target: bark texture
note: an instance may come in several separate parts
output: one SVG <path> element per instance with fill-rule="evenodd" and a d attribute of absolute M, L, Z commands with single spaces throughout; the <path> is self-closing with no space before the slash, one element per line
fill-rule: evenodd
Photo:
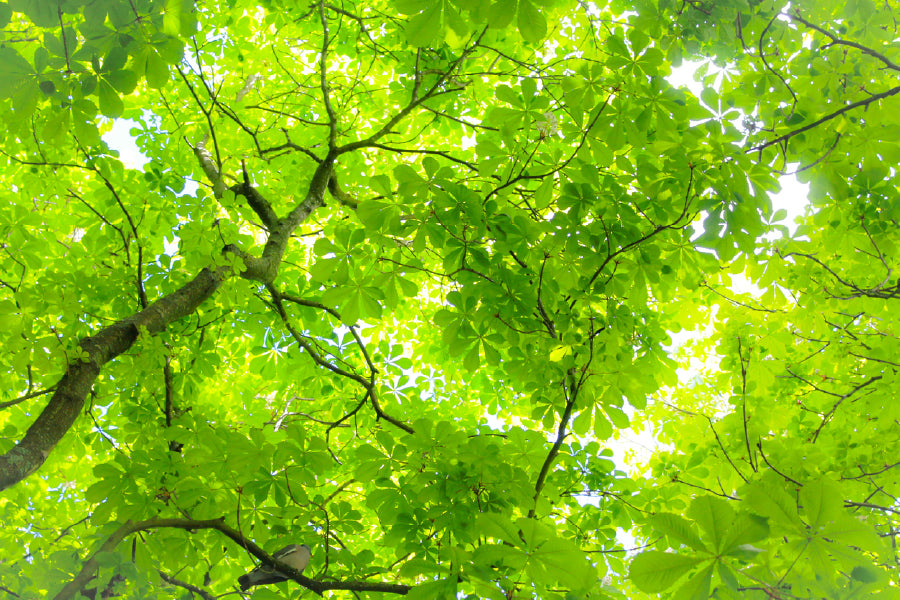
<path fill-rule="evenodd" d="M 142 329 L 151 335 L 159 334 L 171 323 L 192 313 L 217 291 L 223 281 L 234 274 L 229 267 L 205 268 L 191 281 L 176 291 L 161 298 L 143 310 L 100 330 L 96 335 L 85 338 L 78 343 L 85 355 L 71 360 L 65 374 L 56 385 L 53 396 L 18 444 L 0 457 L 0 491 L 12 486 L 36 471 L 72 426 L 82 410 L 86 399 L 104 364 L 125 352 L 133 345 Z M 259 213 L 261 202 L 267 207 L 263 212 L 272 227 L 261 257 L 254 257 L 231 245 L 223 251 L 240 256 L 245 268 L 238 274 L 243 278 L 268 284 L 273 282 L 292 233 L 315 210 L 324 204 L 324 195 L 332 174 L 333 158 L 330 154 L 317 166 L 304 200 L 295 206 L 287 216 L 274 222 L 275 213 L 257 192 L 250 206 Z M 214 183 L 221 178 L 213 173 Z"/>
<path fill-rule="evenodd" d="M 0 490 L 10 487 L 38 469 L 77 419 L 103 365 L 129 349 L 137 339 L 142 327 L 150 334 L 158 334 L 169 324 L 192 313 L 219 288 L 227 273 L 207 268 L 191 281 L 178 290 L 160 299 L 143 310 L 100 330 L 96 335 L 85 338 L 78 344 L 85 354 L 71 361 L 47 405 L 30 427 L 20 442 L 0 458 Z"/>

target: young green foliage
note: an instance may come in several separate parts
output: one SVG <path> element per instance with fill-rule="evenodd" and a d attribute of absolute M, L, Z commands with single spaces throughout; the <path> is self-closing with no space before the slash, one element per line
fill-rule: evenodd
<path fill-rule="evenodd" d="M 253 588 L 253 597 L 468 598 L 891 598 L 896 592 L 898 408 L 898 148 L 900 80 L 895 7 L 864 2 L 611 2 L 602 6 L 568 0 L 343 0 L 332 2 L 142 0 L 0 1 L 0 187 L 4 261 L 0 262 L 0 432 L 0 590 L 14 597 L 210 598 L 235 591 L 238 577 L 289 544 L 309 544 L 313 557 L 303 573 L 283 571 L 292 581 Z M 810 187 L 810 203 L 794 231 L 770 196 L 789 172 Z M 692 61 L 697 94 L 669 81 L 683 61 Z M 127 126 L 143 157 L 120 155 L 123 135 L 108 136 L 114 125 Z M 651 452 L 639 461 L 623 440 L 649 431 Z"/>

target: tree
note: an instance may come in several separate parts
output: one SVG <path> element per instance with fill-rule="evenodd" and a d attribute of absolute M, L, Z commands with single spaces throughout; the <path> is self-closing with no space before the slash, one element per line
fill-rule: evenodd
<path fill-rule="evenodd" d="M 313 560 L 297 581 L 253 589 L 253 597 L 460 598 L 706 598 L 897 597 L 898 335 L 898 83 L 897 8 L 889 3 L 639 0 L 598 5 L 560 0 L 389 0 L 355 1 L 11 0 L 0 5 L 3 187 L 2 345 L 0 589 L 13 597 L 212 598 L 236 592 L 236 578 L 286 544 L 310 544 Z M 811 205 L 793 233 L 769 196 L 788 172 L 809 183 Z M 649 462 L 627 465 L 613 459 L 620 431 L 647 426 L 659 444 Z M 148 162 L 139 169 L 126 167 L 102 135 L 124 117 Z M 699 62 L 700 98 L 665 79 L 684 59 Z M 756 284 L 752 294 L 731 285 L 736 273 Z M 695 332 L 678 347 L 673 334 Z"/>

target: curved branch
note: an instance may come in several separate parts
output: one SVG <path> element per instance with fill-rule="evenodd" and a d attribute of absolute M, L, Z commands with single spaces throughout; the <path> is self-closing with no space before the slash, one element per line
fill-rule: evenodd
<path fill-rule="evenodd" d="M 766 148 L 786 141 L 793 137 L 816 127 L 845 113 L 859 107 L 868 105 L 877 101 L 900 93 L 900 85 L 886 91 L 847 105 L 842 108 L 827 115 L 807 125 L 764 143 L 747 150 L 746 153 L 760 152 Z"/>
<path fill-rule="evenodd" d="M 161 578 L 165 583 L 186 589 L 192 594 L 196 594 L 205 600 L 215 600 L 215 596 L 199 587 L 172 577 L 160 570 L 157 570 Z"/>
<path fill-rule="evenodd" d="M 128 521 L 109 536 L 96 552 L 84 563 L 80 572 L 55 596 L 53 600 L 68 600 L 74 598 L 93 578 L 100 565 L 99 557 L 104 553 L 113 551 L 128 536 L 141 531 L 163 528 L 173 528 L 191 531 L 206 529 L 212 529 L 220 532 L 258 559 L 264 564 L 275 568 L 308 589 L 321 596 L 324 591 L 331 590 L 370 591 L 406 595 L 413 586 L 376 582 L 351 581 L 335 582 L 317 581 L 302 575 L 301 572 L 273 558 L 253 542 L 225 523 L 223 518 L 204 520 L 197 520 L 177 518 L 154 518 L 135 523 Z"/>
<path fill-rule="evenodd" d="M 344 154 L 358 149 L 370 147 L 380 139 L 392 131 L 394 126 L 401 121 L 424 102 L 429 99 L 444 93 L 440 91 L 440 87 L 446 82 L 466 57 L 479 47 L 481 40 L 487 31 L 485 27 L 472 44 L 465 48 L 455 60 L 441 73 L 436 81 L 423 96 L 414 95 L 410 102 L 367 138 L 349 143 L 334 150 L 335 154 Z M 459 91 L 455 87 L 447 91 Z"/>
<path fill-rule="evenodd" d="M 79 343 L 80 355 L 71 360 L 64 375 L 56 385 L 54 395 L 18 444 L 0 457 L 0 490 L 10 487 L 38 469 L 77 419 L 103 365 L 128 350 L 143 331 L 151 335 L 159 334 L 171 323 L 193 313 L 203 302 L 214 294 L 225 279 L 235 274 L 231 265 L 203 269 L 193 280 L 171 294 L 161 298 L 145 309 L 100 330 L 96 335 L 84 338 Z M 244 261 L 241 277 L 266 284 L 274 280 L 291 234 L 313 211 L 324 204 L 324 196 L 335 159 L 330 154 L 317 167 L 304 199 L 271 230 L 261 257 L 253 257 L 232 246 L 226 246 L 223 255 L 234 254 Z"/>
<path fill-rule="evenodd" d="M 601 265 L 597 268 L 587 284 L 586 289 L 590 289 L 597 277 L 602 273 L 606 266 L 616 257 L 624 253 L 650 239 L 663 231 L 683 227 L 688 224 L 680 225 L 681 221 L 688 215 L 691 202 L 691 193 L 693 188 L 694 176 L 694 165 L 690 165 L 690 174 L 685 197 L 685 204 L 682 213 L 673 221 L 667 225 L 658 225 L 646 234 L 611 253 L 610 252 Z"/>
<path fill-rule="evenodd" d="M 73 358 L 63 376 L 55 386 L 55 392 L 46 406 L 17 445 L 0 457 L 0 490 L 10 487 L 38 469 L 74 423 L 103 365 L 129 349 L 143 330 L 152 335 L 159 333 L 169 324 L 192 313 L 217 290 L 228 274 L 226 268 L 205 268 L 191 281 L 175 292 L 158 300 L 147 308 L 100 330 L 96 335 L 85 338 L 78 343 L 82 354 Z"/>
<path fill-rule="evenodd" d="M 281 300 L 286 299 L 302 305 L 320 308 L 340 318 L 336 311 L 318 303 L 310 302 L 291 296 L 282 295 L 273 285 L 267 287 L 272 297 L 275 308 L 286 328 L 298 345 L 306 351 L 316 364 L 340 376 L 350 379 L 358 384 L 366 390 L 366 394 L 376 414 L 377 418 L 382 419 L 410 434 L 415 432 L 413 428 L 399 420 L 387 414 L 380 405 L 375 388 L 375 377 L 377 371 L 355 327 L 351 326 L 350 330 L 365 357 L 371 376 L 367 379 L 358 374 L 347 371 L 327 361 L 305 340 L 291 323 Z"/>
<path fill-rule="evenodd" d="M 807 27 L 816 31 L 829 38 L 834 45 L 840 45 L 852 47 L 879 60 L 888 68 L 896 71 L 900 71 L 900 66 L 893 62 L 884 55 L 870 48 L 855 42 L 841 39 L 822 28 L 806 20 L 801 15 L 798 7 L 793 13 L 788 13 L 787 16 L 793 21 L 801 23 Z"/>
<path fill-rule="evenodd" d="M 769 22 L 760 35 L 758 42 L 758 52 L 760 59 L 765 67 L 779 79 L 791 95 L 793 99 L 790 114 L 793 115 L 798 101 L 797 97 L 795 93 L 784 77 L 769 64 L 765 57 L 764 48 L 765 37 L 767 32 L 773 23 L 777 20 L 780 15 L 776 14 Z"/>
<path fill-rule="evenodd" d="M 565 438 L 569 435 L 567 428 L 571 419 L 584 379 L 584 372 L 578 380 L 575 379 L 574 369 L 570 369 L 567 374 L 567 378 L 571 380 L 568 385 L 564 384 L 564 391 L 566 395 L 566 404 L 557 429 L 557 436 L 542 466 L 535 484 L 533 500 L 535 505 L 528 511 L 528 518 L 534 518 L 536 514 L 537 504 L 553 463 L 558 455 Z"/>
<path fill-rule="evenodd" d="M 464 166 L 472 171 L 477 172 L 478 168 L 473 164 L 467 161 L 454 157 L 448 153 L 443 151 L 430 149 L 412 148 L 401 148 L 390 146 L 376 142 L 371 144 L 370 147 L 398 153 L 407 153 L 431 155 L 436 155 L 441 156 L 451 161 Z"/>

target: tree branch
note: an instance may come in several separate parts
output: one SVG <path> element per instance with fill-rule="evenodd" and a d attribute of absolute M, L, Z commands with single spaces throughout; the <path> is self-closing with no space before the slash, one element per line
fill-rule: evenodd
<path fill-rule="evenodd" d="M 248 173 L 246 168 L 246 164 L 242 160 L 242 165 L 243 183 L 234 185 L 230 189 L 237 195 L 242 195 L 246 199 L 249 206 L 261 220 L 268 231 L 276 227 L 279 221 L 277 215 L 269 202 L 256 188 L 251 185 Z"/>
<path fill-rule="evenodd" d="M 370 370 L 370 375 L 369 379 L 357 374 L 345 370 L 327 361 L 305 340 L 291 323 L 288 315 L 282 303 L 282 299 L 287 299 L 296 303 L 325 310 L 330 314 L 338 316 L 337 312 L 318 303 L 310 302 L 291 296 L 285 296 L 279 293 L 274 286 L 268 286 L 275 308 L 288 331 L 300 347 L 307 352 L 316 364 L 331 371 L 336 374 L 352 380 L 365 389 L 377 417 L 386 421 L 412 435 L 415 431 L 408 425 L 386 413 L 381 406 L 378 400 L 375 387 L 375 377 L 377 371 L 355 327 L 350 327 L 351 332 L 360 348 Z"/>
<path fill-rule="evenodd" d="M 557 430 L 557 436 L 542 466 L 535 484 L 534 505 L 528 512 L 528 517 L 533 519 L 536 513 L 537 503 L 544 486 L 552 464 L 558 455 L 563 442 L 568 435 L 567 428 L 575 406 L 583 379 L 575 380 L 574 369 L 570 369 L 567 374 L 567 378 L 571 379 L 571 384 L 566 386 L 568 390 L 565 408 Z"/>
<path fill-rule="evenodd" d="M 168 575 L 162 571 L 158 570 L 159 575 L 163 581 L 169 584 L 183 588 L 194 594 L 201 596 L 205 600 L 215 600 L 216 596 L 206 591 L 199 587 L 186 582 L 181 581 Z"/>
<path fill-rule="evenodd" d="M 253 542 L 225 523 L 223 518 L 207 520 L 199 520 L 156 517 L 136 523 L 128 521 L 108 537 L 96 552 L 84 563 L 80 572 L 55 596 L 54 600 L 67 600 L 76 598 L 78 594 L 93 578 L 100 565 L 99 557 L 104 553 L 112 552 L 128 536 L 138 532 L 161 528 L 173 528 L 191 531 L 206 529 L 217 530 L 258 559 L 264 564 L 275 568 L 308 589 L 321 596 L 324 591 L 332 590 L 370 591 L 404 595 L 411 590 L 413 586 L 378 582 L 349 581 L 339 582 L 329 582 L 317 581 L 302 575 L 299 571 L 273 558 Z"/>
<path fill-rule="evenodd" d="M 85 400 L 103 365 L 129 349 L 143 330 L 152 335 L 160 333 L 171 323 L 192 313 L 219 288 L 223 281 L 234 274 L 230 265 L 204 269 L 189 283 L 141 311 L 100 330 L 95 336 L 87 337 L 78 343 L 82 353 L 70 361 L 65 374 L 55 386 L 55 393 L 19 443 L 0 457 L 0 490 L 8 488 L 37 470 L 73 424 L 83 408 Z M 225 247 L 223 254 L 233 254 L 243 259 L 244 267 L 240 274 L 243 278 L 267 284 L 274 280 L 291 234 L 314 210 L 324 204 L 324 194 L 331 176 L 334 157 L 329 155 L 317 167 L 304 199 L 283 219 L 271 231 L 261 257 L 253 257 L 232 246 Z"/>
<path fill-rule="evenodd" d="M 47 394 L 54 390 L 56 386 L 49 388 L 29 393 L 12 400 L 0 403 L 0 410 L 8 408 L 30 399 Z"/>
<path fill-rule="evenodd" d="M 336 154 L 344 154 L 362 148 L 370 147 L 386 134 L 390 133 L 394 126 L 401 121 L 416 108 L 427 100 L 439 94 L 439 89 L 467 56 L 478 47 L 482 38 L 487 31 L 486 27 L 474 42 L 464 50 L 456 60 L 450 64 L 423 96 L 419 97 L 415 95 L 408 104 L 387 121 L 374 133 L 365 139 L 349 143 L 336 149 Z"/>
<path fill-rule="evenodd" d="M 680 223 L 687 215 L 690 208 L 695 166 L 691 165 L 690 170 L 690 175 L 685 196 L 685 202 L 683 211 L 674 221 L 667 225 L 658 225 L 646 234 L 639 238 L 623 246 L 614 252 L 610 253 L 603 262 L 596 270 L 587 284 L 586 289 L 589 289 L 611 260 L 620 255 L 648 240 L 665 230 L 678 228 Z"/>
<path fill-rule="evenodd" d="M 862 106 L 866 106 L 877 101 L 900 93 L 900 85 L 886 91 L 852 103 L 817 120 L 809 124 L 769 141 L 754 147 L 746 151 L 747 153 L 760 152 L 766 148 L 786 141 L 793 137 L 816 127 L 845 113 Z"/>
<path fill-rule="evenodd" d="M 323 103 L 328 117 L 329 135 L 328 146 L 331 151 L 335 150 L 337 137 L 337 117 L 331 102 L 327 79 L 327 55 L 329 44 L 329 30 L 324 8 L 324 3 L 320 0 L 318 7 L 323 33 L 323 37 L 322 46 L 320 54 L 320 85 Z"/>
<path fill-rule="evenodd" d="M 199 305 L 213 294 L 228 275 L 227 268 L 205 268 L 191 281 L 175 292 L 161 298 L 147 308 L 100 330 L 96 335 L 82 339 L 79 343 L 80 355 L 72 358 L 64 375 L 55 386 L 55 391 L 47 405 L 28 430 L 20 442 L 0 458 L 0 490 L 6 489 L 25 478 L 40 467 L 80 414 L 87 396 L 103 365 L 129 349 L 137 339 L 140 331 L 144 330 L 152 335 L 159 333 L 169 324 L 194 312 Z"/>
<path fill-rule="evenodd" d="M 796 8 L 794 12 L 786 14 L 791 20 L 801 23 L 807 27 L 816 31 L 829 38 L 834 45 L 841 45 L 851 47 L 859 50 L 875 58 L 885 64 L 887 68 L 900 72 L 900 66 L 893 62 L 884 55 L 870 48 L 857 43 L 839 38 L 826 30 L 806 20 L 801 16 L 799 8 Z"/>

